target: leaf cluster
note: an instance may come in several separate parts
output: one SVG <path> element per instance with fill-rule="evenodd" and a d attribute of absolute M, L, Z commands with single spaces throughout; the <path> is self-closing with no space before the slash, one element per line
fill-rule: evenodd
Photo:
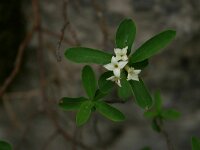
<path fill-rule="evenodd" d="M 66 97 L 62 98 L 59 102 L 59 106 L 64 110 L 74 110 L 78 111 L 76 117 L 76 122 L 78 126 L 80 126 L 86 123 L 89 119 L 93 111 L 97 111 L 98 112 L 107 118 L 113 121 L 121 121 L 125 119 L 125 116 L 119 110 L 103 101 L 105 97 L 112 88 L 113 86 L 113 82 L 106 80 L 107 76 L 111 73 L 110 72 L 106 72 L 102 74 L 98 81 L 98 87 L 97 84 L 96 78 L 94 72 L 90 66 L 87 65 L 83 68 L 82 73 L 82 80 L 83 86 L 88 97 L 82 97 L 72 98 Z"/>
<path fill-rule="evenodd" d="M 105 102 L 105 96 L 110 93 L 114 86 L 113 82 L 106 80 L 114 74 L 108 71 L 102 74 L 98 80 L 98 85 L 95 79 L 94 71 L 88 65 L 83 68 L 82 75 L 82 82 L 86 92 L 88 96 L 86 99 L 85 97 L 73 98 L 65 97 L 61 99 L 59 105 L 62 109 L 67 110 L 77 110 L 78 112 L 76 117 L 76 121 L 79 126 L 85 123 L 90 117 L 92 111 L 97 111 L 106 117 L 114 121 L 121 121 L 125 118 L 123 114 L 118 110 Z M 123 48 L 128 46 L 127 54 L 129 58 L 128 61 L 128 65 L 131 67 L 142 70 L 144 68 L 148 66 L 149 59 L 154 55 L 158 53 L 161 49 L 165 47 L 175 38 L 176 32 L 172 30 L 166 30 L 154 36 L 148 40 L 138 48 L 132 51 L 133 44 L 136 36 L 136 26 L 134 22 L 130 19 L 124 19 L 120 24 L 117 30 L 115 38 L 115 44 L 117 48 Z M 126 79 L 127 73 L 122 70 L 121 75 L 120 83 L 121 81 L 121 87 L 117 87 L 118 95 L 124 102 L 134 95 L 136 104 L 143 109 L 147 110 L 151 108 L 153 104 L 153 101 L 150 93 L 141 77 L 138 82 L 133 80 L 127 81 Z M 110 63 L 113 54 L 100 50 L 91 48 L 81 47 L 73 47 L 67 49 L 65 53 L 65 57 L 69 60 L 76 63 L 96 64 L 103 65 Z M 168 111 L 167 115 L 170 113 Z"/>
<path fill-rule="evenodd" d="M 162 125 L 163 121 L 168 120 L 174 120 L 179 118 L 181 114 L 176 110 L 171 108 L 165 109 L 167 108 L 163 108 L 162 103 L 163 99 L 162 101 L 161 95 L 159 91 L 156 91 L 154 95 L 154 104 L 152 108 L 144 113 L 144 116 L 148 118 L 152 119 L 152 127 L 155 131 L 160 132 L 160 126 Z"/>

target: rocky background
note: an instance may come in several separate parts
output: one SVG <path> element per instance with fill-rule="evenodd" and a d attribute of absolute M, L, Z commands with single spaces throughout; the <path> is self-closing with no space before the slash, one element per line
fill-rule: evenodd
<path fill-rule="evenodd" d="M 177 38 L 170 46 L 150 60 L 150 65 L 142 73 L 143 78 L 152 92 L 158 89 L 161 90 L 165 107 L 174 108 L 180 111 L 182 114 L 181 118 L 175 121 L 166 122 L 165 126 L 171 140 L 176 150 L 191 150 L 190 141 L 193 135 L 200 137 L 200 72 L 199 68 L 200 62 L 200 0 L 167 0 L 163 1 L 159 0 L 68 0 L 47 0 L 39 1 L 39 12 L 38 7 L 37 0 L 28 1 L 22 0 L 1 0 L 0 5 L 0 91 L 0 139 L 4 139 L 11 142 L 15 150 L 68 150 L 91 149 L 96 150 L 100 149 L 105 150 L 139 150 L 147 145 L 154 150 L 167 150 L 164 137 L 151 129 L 150 120 L 145 119 L 140 108 L 134 104 L 132 100 L 125 104 L 115 104 L 127 117 L 126 121 L 121 123 L 113 123 L 103 118 L 97 114 L 93 115 L 89 123 L 81 128 L 76 128 L 75 123 L 75 112 L 64 112 L 58 109 L 57 104 L 58 100 L 64 96 L 69 96 L 74 97 L 84 95 L 84 91 L 82 87 L 80 78 L 82 65 L 72 63 L 65 59 L 63 54 L 66 48 L 79 45 L 101 49 L 112 52 L 114 47 L 115 32 L 120 22 L 125 18 L 132 18 L 135 22 L 137 26 L 137 34 L 134 49 L 141 45 L 146 40 L 161 31 L 170 28 L 177 30 Z M 103 71 L 103 68 L 96 65 L 93 65 L 97 75 Z M 17 65 L 16 58 L 21 62 L 19 66 Z M 116 92 L 114 91 L 112 97 L 116 97 Z M 57 45 L 62 38 L 60 47 Z M 18 55 L 20 51 L 24 55 Z M 12 78 L 10 82 L 6 79 Z M 6 83 L 6 88 L 2 91 Z"/>

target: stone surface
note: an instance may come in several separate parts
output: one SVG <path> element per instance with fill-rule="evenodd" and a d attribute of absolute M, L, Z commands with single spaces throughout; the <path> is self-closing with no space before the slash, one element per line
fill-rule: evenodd
<path fill-rule="evenodd" d="M 100 28 L 93 8 L 89 0 L 77 0 L 75 1 L 70 1 L 68 13 L 71 25 L 76 32 L 79 40 L 82 46 L 104 49 L 111 52 L 114 47 L 114 39 L 116 28 L 122 19 L 128 17 L 134 19 L 138 28 L 134 50 L 138 47 L 145 41 L 157 33 L 167 28 L 174 28 L 177 32 L 177 37 L 175 41 L 163 51 L 151 59 L 149 67 L 143 71 L 142 75 L 149 88 L 153 91 L 160 89 L 162 93 L 165 107 L 172 107 L 177 109 L 183 114 L 179 120 L 166 123 L 166 128 L 177 150 L 190 150 L 190 140 L 192 135 L 200 136 L 200 114 L 199 110 L 200 104 L 200 73 L 199 69 L 200 59 L 200 22 L 199 18 L 200 10 L 200 5 L 199 1 L 191 0 L 192 1 L 182 0 L 173 1 L 169 0 L 164 1 L 158 0 L 111 0 L 97 1 L 103 8 L 109 35 L 108 46 L 102 45 L 103 35 Z M 31 115 L 44 108 L 40 93 L 39 86 L 39 79 L 37 59 L 35 52 L 37 45 L 35 38 L 26 52 L 23 67 L 15 82 L 13 83 L 11 92 L 6 94 L 5 98 L 9 100 L 9 103 L 0 106 L 0 137 L 10 140 L 16 146 L 23 141 L 24 145 L 20 144 L 19 150 L 37 150 L 42 149 L 49 137 L 55 131 L 51 121 L 46 115 L 42 113 L 34 117 Z M 84 127 L 77 130 L 77 138 L 97 148 L 107 145 L 107 150 L 138 150 L 145 146 L 150 146 L 154 150 L 166 150 L 166 144 L 162 136 L 152 131 L 150 121 L 145 119 L 141 110 L 131 100 L 127 104 L 121 105 L 115 105 L 126 114 L 127 118 L 125 122 L 121 123 L 113 123 L 97 115 L 98 121 L 98 125 L 102 139 L 102 144 L 98 141 L 93 128 L 93 119 Z M 58 109 L 56 104 L 61 97 L 65 96 L 74 97 L 84 95 L 84 91 L 80 79 L 82 65 L 72 63 L 64 59 L 63 54 L 66 48 L 72 46 L 63 42 L 60 53 L 62 57 L 62 61 L 58 63 L 55 56 L 57 45 L 59 39 L 54 37 L 44 35 L 44 45 L 46 80 L 46 93 L 51 102 L 50 104 L 51 108 L 59 112 L 61 116 L 59 121 L 66 130 L 68 132 L 73 135 L 75 131 L 74 123 L 75 119 L 74 113 L 65 113 Z M 44 27 L 59 34 L 63 24 L 62 11 L 62 1 L 50 0 L 41 1 L 42 15 L 42 23 Z M 66 142 L 60 134 L 51 142 L 46 149 L 51 150 L 59 149 L 57 150 L 71 149 L 71 142 Z M 103 70 L 100 66 L 93 65 L 97 74 Z M 66 29 L 65 36 L 73 40 L 71 33 Z M 26 4 L 25 11 L 30 13 L 30 4 Z M 27 124 L 32 126 L 26 131 Z M 13 116 L 17 121 L 13 119 L 12 112 L 17 116 Z M 115 91 L 112 96 L 116 97 Z M 30 23 L 32 18 L 28 17 Z M 13 109 L 10 113 L 9 108 Z"/>

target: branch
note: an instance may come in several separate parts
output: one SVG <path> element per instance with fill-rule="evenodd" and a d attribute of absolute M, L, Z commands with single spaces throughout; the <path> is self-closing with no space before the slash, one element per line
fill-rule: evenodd
<path fill-rule="evenodd" d="M 109 42 L 109 32 L 108 32 L 106 20 L 103 14 L 103 11 L 101 7 L 97 1 L 95 0 L 91 0 L 92 3 L 91 3 L 95 12 L 95 14 L 98 19 L 98 25 L 102 32 L 103 36 L 103 43 L 102 41 L 104 48 L 108 48 L 107 47 L 109 43 L 108 40 Z"/>
<path fill-rule="evenodd" d="M 169 137 L 169 135 L 167 131 L 165 130 L 163 122 L 161 119 L 158 118 L 155 120 L 160 129 L 161 134 L 163 135 L 167 144 L 168 150 L 174 150 L 173 144 L 172 143 Z"/>
<path fill-rule="evenodd" d="M 41 32 L 43 32 L 43 33 L 56 38 L 60 38 L 62 35 L 49 30 L 45 28 L 43 28 L 42 27 Z M 69 39 L 65 37 L 63 37 L 63 42 L 64 42 L 70 45 L 75 46 L 76 44 L 76 43 Z"/>
<path fill-rule="evenodd" d="M 69 20 L 67 18 L 68 14 L 67 16 L 67 9 L 69 1 L 67 0 L 63 0 L 63 5 L 62 3 L 63 6 L 62 11 L 62 15 L 64 20 L 64 24 L 61 30 L 60 40 L 58 42 L 58 46 L 56 52 L 57 61 L 60 62 L 61 60 L 60 50 L 61 44 L 64 38 L 64 35 L 66 27 L 69 25 Z"/>
<path fill-rule="evenodd" d="M 75 143 L 78 145 L 82 148 L 86 150 L 91 150 L 93 149 L 89 147 L 78 141 L 76 141 L 62 128 L 58 122 L 56 115 L 56 112 L 52 110 L 52 108 L 48 105 L 50 104 L 47 96 L 45 91 L 46 87 L 45 72 L 44 68 L 43 51 L 43 36 L 41 30 L 40 9 L 39 11 L 39 0 L 32 0 L 33 7 L 34 11 L 34 14 L 36 19 L 36 23 L 35 25 L 38 32 L 38 36 L 37 38 L 38 42 L 37 55 L 39 69 L 40 83 L 41 97 L 42 95 L 44 109 L 46 113 L 59 133 L 68 141 L 72 141 L 70 142 Z"/>
<path fill-rule="evenodd" d="M 3 84 L 0 88 L 0 97 L 2 97 L 9 86 L 13 81 L 18 73 L 20 69 L 22 62 L 23 57 L 25 49 L 30 42 L 32 38 L 34 31 L 34 26 L 28 34 L 27 32 L 27 34 L 22 42 L 19 47 L 15 62 L 14 67 L 14 68 L 10 74 L 5 80 Z"/>

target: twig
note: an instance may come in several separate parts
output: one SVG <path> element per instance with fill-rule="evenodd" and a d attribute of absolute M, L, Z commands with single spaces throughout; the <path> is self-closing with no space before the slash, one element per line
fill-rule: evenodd
<path fill-rule="evenodd" d="M 61 135 L 68 141 L 72 141 L 70 142 L 74 143 L 79 146 L 83 149 L 88 150 L 92 150 L 94 149 L 87 146 L 81 142 L 76 140 L 71 136 L 62 128 L 58 122 L 57 118 L 55 116 L 55 110 L 54 112 L 50 112 L 52 111 L 49 109 L 47 110 L 46 110 L 48 114 L 48 115 L 51 120 L 53 124 Z M 54 113 L 52 114 L 50 113 Z"/>
<path fill-rule="evenodd" d="M 62 35 L 49 30 L 45 28 L 42 28 L 41 30 L 43 33 L 56 38 L 60 38 Z M 68 44 L 73 46 L 77 44 L 73 41 L 72 41 L 69 39 L 65 37 L 63 37 L 63 42 L 67 43 Z"/>
<path fill-rule="evenodd" d="M 174 150 L 173 144 L 172 143 L 169 137 L 169 135 L 167 131 L 165 130 L 163 122 L 161 119 L 158 118 L 155 120 L 160 129 L 161 134 L 164 136 L 167 146 L 168 150 Z"/>
<path fill-rule="evenodd" d="M 39 1 L 37 0 L 32 0 L 34 12 L 36 20 L 36 24 L 35 25 L 38 32 L 38 43 L 37 54 L 39 70 L 40 82 L 40 88 L 43 101 L 44 108 L 46 113 L 59 133 L 68 141 L 72 141 L 70 142 L 75 143 L 78 145 L 82 148 L 86 150 L 92 150 L 92 149 L 82 143 L 78 141 L 76 141 L 60 126 L 56 117 L 56 112 L 52 110 L 49 104 L 48 98 L 45 91 L 46 86 L 45 81 L 44 63 L 43 58 L 43 38 L 41 30 L 40 14 L 39 5 Z"/>
<path fill-rule="evenodd" d="M 58 42 L 58 46 L 56 52 L 57 61 L 59 62 L 63 59 L 61 59 L 60 50 L 61 44 L 64 38 L 65 30 L 66 28 L 69 24 L 69 22 L 67 18 L 68 14 L 67 16 L 67 12 L 68 2 L 70 1 L 66 0 L 62 0 L 63 4 L 61 5 L 63 6 L 62 11 L 62 15 L 64 20 L 64 24 L 61 30 L 61 34 L 60 39 Z"/>
<path fill-rule="evenodd" d="M 103 14 L 102 8 L 101 7 L 96 0 L 91 0 L 93 8 L 94 8 L 95 14 L 98 19 L 98 24 L 100 29 L 101 29 L 103 36 L 103 43 L 102 41 L 104 48 L 108 48 L 107 47 L 109 43 L 109 37 L 108 39 L 109 35 L 109 32 L 108 32 L 106 20 Z"/>
<path fill-rule="evenodd" d="M 37 89 L 31 89 L 33 90 L 19 91 L 13 92 L 9 92 L 5 93 L 3 97 L 6 97 L 6 99 L 14 99 L 12 98 L 19 99 L 23 99 L 21 98 L 28 100 L 26 99 L 31 99 L 32 97 L 40 95 L 39 94 L 39 90 Z"/>
<path fill-rule="evenodd" d="M 76 45 L 77 46 L 81 45 L 81 44 L 78 38 L 77 34 L 75 30 L 71 25 L 70 23 L 68 27 L 69 28 L 69 32 L 70 32 L 73 38 Z"/>
<path fill-rule="evenodd" d="M 19 47 L 15 62 L 14 68 L 10 74 L 5 80 L 3 84 L 0 88 L 0 97 L 2 97 L 5 92 L 11 83 L 12 83 L 19 71 L 21 66 L 24 53 L 25 49 L 30 42 L 32 38 L 34 31 L 34 26 L 28 34 L 27 32 L 27 34 L 22 42 Z"/>
<path fill-rule="evenodd" d="M 169 137 L 169 135 L 163 128 L 161 131 L 166 140 L 167 145 L 168 149 L 169 150 L 174 150 L 174 148 L 171 141 Z"/>

